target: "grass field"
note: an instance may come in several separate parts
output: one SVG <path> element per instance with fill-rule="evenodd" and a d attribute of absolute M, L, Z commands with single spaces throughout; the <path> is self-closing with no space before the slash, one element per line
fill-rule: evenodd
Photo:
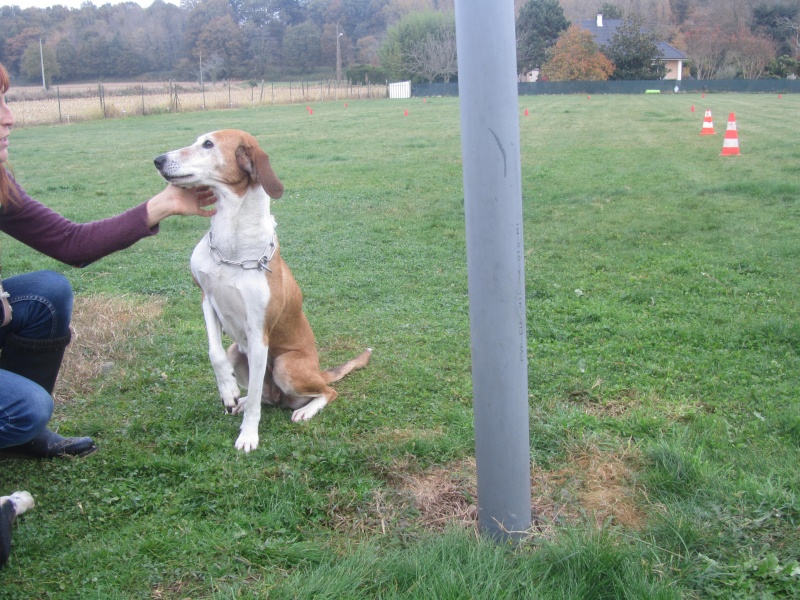
<path fill-rule="evenodd" d="M 134 118 L 15 130 L 10 151 L 16 174 L 31 195 L 77 221 L 107 217 L 148 198 L 163 187 L 150 159 L 163 151 L 185 145 L 205 131 L 233 126 L 257 135 L 287 191 L 273 206 L 284 255 L 303 290 L 324 366 L 334 365 L 370 346 L 375 350 L 371 364 L 336 385 L 340 398 L 309 423 L 292 424 L 286 411 L 264 411 L 259 449 L 247 456 L 233 450 L 240 420 L 223 414 L 208 359 L 199 296 L 189 277 L 188 256 L 208 225 L 200 218 L 167 220 L 159 235 L 80 271 L 63 267 L 2 237 L 4 275 L 47 267 L 67 272 L 76 290 L 76 335 L 53 423 L 62 433 L 95 435 L 102 451 L 84 461 L 0 461 L 0 492 L 28 489 L 38 506 L 18 522 L 11 561 L 0 574 L 0 598 L 487 598 L 797 598 L 800 594 L 800 281 L 800 142 L 796 128 L 800 96 L 710 95 L 524 97 L 520 101 L 527 286 L 532 484 L 536 524 L 527 540 L 512 549 L 477 538 L 472 517 L 476 504 L 458 102 L 451 99 L 314 104 L 313 116 L 300 106 Z M 742 156 L 719 157 L 728 116 L 735 113 Z M 704 109 L 712 109 L 717 136 L 700 136 Z M 87 383 L 74 375 L 83 368 L 98 375 Z"/>

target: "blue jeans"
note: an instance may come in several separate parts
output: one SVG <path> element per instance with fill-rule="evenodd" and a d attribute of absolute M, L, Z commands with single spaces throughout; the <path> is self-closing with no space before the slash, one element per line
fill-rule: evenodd
<path fill-rule="evenodd" d="M 8 332 L 25 338 L 43 340 L 66 336 L 69 332 L 73 303 L 73 295 L 70 283 L 63 275 L 52 271 L 38 271 L 3 279 L 3 286 L 8 294 L 13 316 L 7 327 L 0 327 L 0 349 L 4 346 Z M 9 371 L 0 369 L 0 449 L 21 444 L 32 439 L 45 428 L 53 413 L 53 400 L 49 392 L 33 381 Z"/>

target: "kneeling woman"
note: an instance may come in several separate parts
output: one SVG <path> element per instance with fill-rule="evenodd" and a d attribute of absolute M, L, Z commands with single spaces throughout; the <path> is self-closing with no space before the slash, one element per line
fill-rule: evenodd
<path fill-rule="evenodd" d="M 47 428 L 53 409 L 52 394 L 65 350 L 70 340 L 70 323 L 73 301 L 72 288 L 64 276 L 51 270 L 11 275 L 0 271 L 0 289 L 0 378 L 0 454 L 34 458 L 45 458 L 63 455 L 81 456 L 94 452 L 97 446 L 90 437 L 65 438 Z M 10 83 L 6 69 L 0 63 L 0 231 L 50 257 L 69 265 L 83 267 L 111 253 L 128 247 L 143 238 L 156 234 L 161 220 L 172 215 L 212 215 L 215 210 L 206 208 L 216 200 L 209 190 L 189 190 L 170 185 L 151 199 L 114 217 L 90 223 L 80 224 L 72 222 L 31 198 L 7 169 L 9 154 L 9 136 L 15 121 L 5 99 Z"/>

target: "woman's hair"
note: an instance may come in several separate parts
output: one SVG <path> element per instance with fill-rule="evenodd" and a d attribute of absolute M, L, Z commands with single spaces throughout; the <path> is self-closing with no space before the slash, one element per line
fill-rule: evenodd
<path fill-rule="evenodd" d="M 17 201 L 17 196 L 16 191 L 10 184 L 9 178 L 5 166 L 0 163 L 0 207 L 5 208 L 9 202 L 13 202 Z M 0 95 L 4 95 L 8 90 L 10 86 L 10 78 L 7 71 L 1 62 L 0 64 Z"/>

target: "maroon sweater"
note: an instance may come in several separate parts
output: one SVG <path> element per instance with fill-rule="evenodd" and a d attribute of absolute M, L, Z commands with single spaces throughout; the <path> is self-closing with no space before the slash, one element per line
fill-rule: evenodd
<path fill-rule="evenodd" d="M 159 226 L 148 228 L 146 202 L 113 217 L 84 224 L 74 223 L 31 198 L 9 174 L 9 182 L 16 188 L 19 199 L 17 203 L 10 202 L 0 213 L 0 230 L 45 255 L 69 265 L 83 267 L 111 253 L 128 247 L 143 238 L 158 233 Z"/>

